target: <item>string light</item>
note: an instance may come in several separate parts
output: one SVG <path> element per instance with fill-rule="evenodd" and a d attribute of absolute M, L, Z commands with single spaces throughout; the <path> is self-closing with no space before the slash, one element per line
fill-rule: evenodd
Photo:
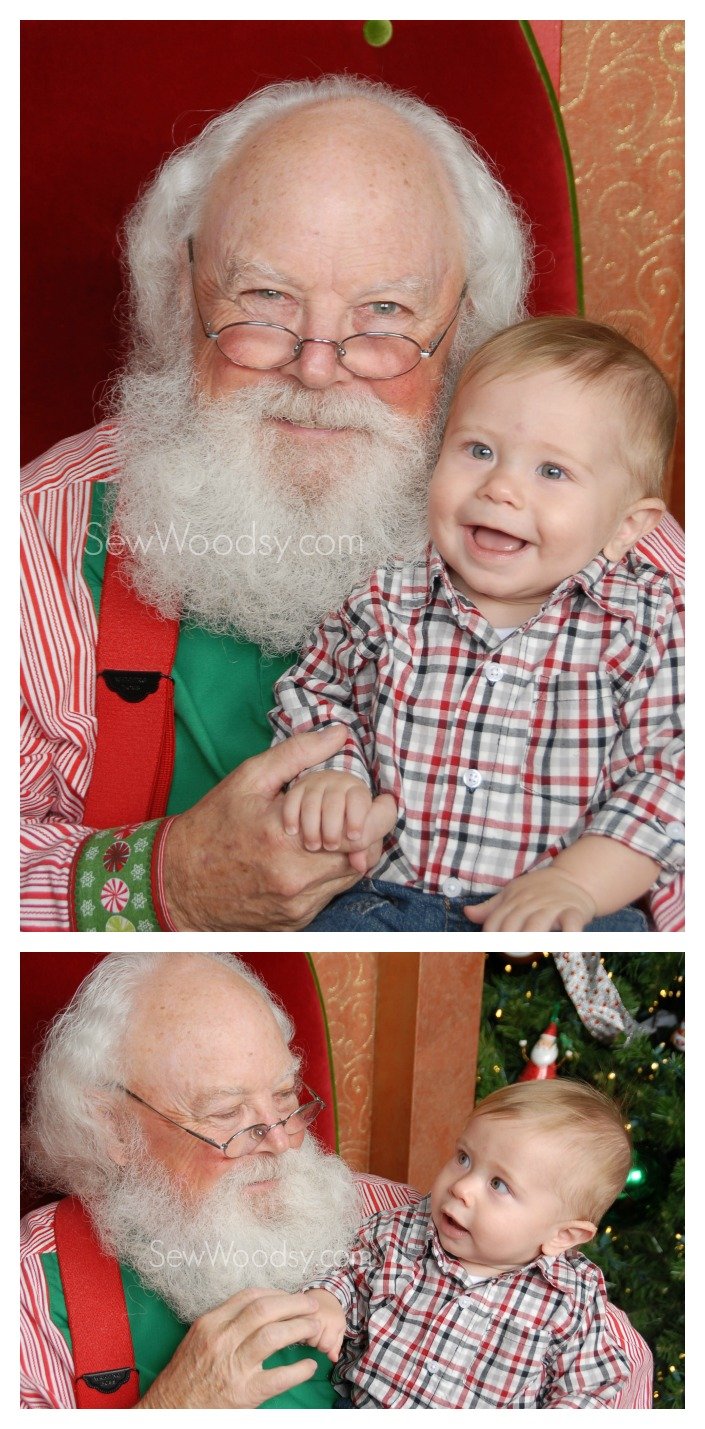
<path fill-rule="evenodd" d="M 507 963 L 504 967 L 504 972 L 508 974 L 511 974 L 512 970 L 512 965 Z"/>
<path fill-rule="evenodd" d="M 532 992 L 531 990 L 527 990 L 525 994 L 525 998 L 529 1001 L 532 997 Z"/>
<path fill-rule="evenodd" d="M 497 1019 L 501 1019 L 502 1015 L 502 1009 L 498 1008 L 495 1013 L 496 1020 Z"/>
<path fill-rule="evenodd" d="M 616 1074 L 613 1070 L 608 1073 L 608 1080 L 612 1080 L 616 1079 Z"/>

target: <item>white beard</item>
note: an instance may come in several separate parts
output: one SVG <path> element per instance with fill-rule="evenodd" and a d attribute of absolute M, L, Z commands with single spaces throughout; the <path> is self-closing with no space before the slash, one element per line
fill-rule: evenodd
<path fill-rule="evenodd" d="M 114 1186 L 89 1207 L 105 1247 L 137 1272 L 142 1282 L 158 1294 L 184 1323 L 189 1324 L 245 1287 L 269 1287 L 294 1293 L 316 1274 L 342 1264 L 363 1218 L 351 1172 L 337 1157 L 324 1153 L 309 1135 L 299 1150 L 290 1150 L 276 1156 L 260 1152 L 246 1163 L 231 1162 L 227 1173 L 197 1203 L 184 1195 L 184 1190 L 144 1153 L 137 1138 Z M 276 1177 L 278 1184 L 269 1191 L 247 1192 L 248 1182 Z"/>
<path fill-rule="evenodd" d="M 297 387 L 275 373 L 218 401 L 194 400 L 190 370 L 185 363 L 155 375 L 123 376 L 119 389 L 118 446 L 122 475 L 116 491 L 115 520 L 130 552 L 129 574 L 139 595 L 169 618 L 180 616 L 214 631 L 240 634 L 273 654 L 297 650 L 313 626 L 339 606 L 354 584 L 395 555 L 411 560 L 421 552 L 426 538 L 426 489 L 440 434 L 446 387 L 433 419 L 424 426 L 368 393 L 352 394 L 342 387 L 317 392 Z M 347 429 L 331 444 L 303 444 L 268 418 Z"/>

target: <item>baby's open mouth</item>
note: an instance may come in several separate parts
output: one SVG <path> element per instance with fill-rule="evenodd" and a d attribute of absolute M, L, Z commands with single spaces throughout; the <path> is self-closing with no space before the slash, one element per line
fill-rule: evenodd
<path fill-rule="evenodd" d="M 442 1214 L 446 1228 L 457 1233 L 465 1233 L 465 1228 L 451 1215 L 447 1211 L 443 1211 Z"/>
<path fill-rule="evenodd" d="M 475 544 L 480 550 L 490 553 L 510 554 L 524 549 L 528 543 L 523 539 L 501 530 L 478 525 L 467 527 Z"/>

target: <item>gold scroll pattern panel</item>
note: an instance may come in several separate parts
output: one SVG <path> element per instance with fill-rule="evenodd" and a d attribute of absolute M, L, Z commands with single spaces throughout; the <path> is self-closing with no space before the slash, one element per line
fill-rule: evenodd
<path fill-rule="evenodd" d="M 353 1169 L 364 1170 L 369 1168 L 374 1060 L 374 1039 L 377 981 L 377 952 L 317 952 L 312 955 L 324 1002 L 331 1040 L 338 1109 L 340 1154 Z"/>
<path fill-rule="evenodd" d="M 564 21 L 562 34 L 560 103 L 574 166 L 581 228 L 586 313 L 617 325 L 642 343 L 663 369 L 677 393 L 682 392 L 684 314 L 684 25 L 682 21 Z M 682 518 L 683 492 L 682 448 L 678 446 L 667 501 L 674 513 Z"/>

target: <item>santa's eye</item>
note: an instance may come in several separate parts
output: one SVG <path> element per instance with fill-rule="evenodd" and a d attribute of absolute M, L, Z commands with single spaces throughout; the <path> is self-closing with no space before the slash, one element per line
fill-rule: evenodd
<path fill-rule="evenodd" d="M 545 462 L 538 467 L 538 474 L 547 479 L 557 481 L 563 480 L 567 477 L 567 473 L 562 467 L 557 464 L 549 462 Z"/>

